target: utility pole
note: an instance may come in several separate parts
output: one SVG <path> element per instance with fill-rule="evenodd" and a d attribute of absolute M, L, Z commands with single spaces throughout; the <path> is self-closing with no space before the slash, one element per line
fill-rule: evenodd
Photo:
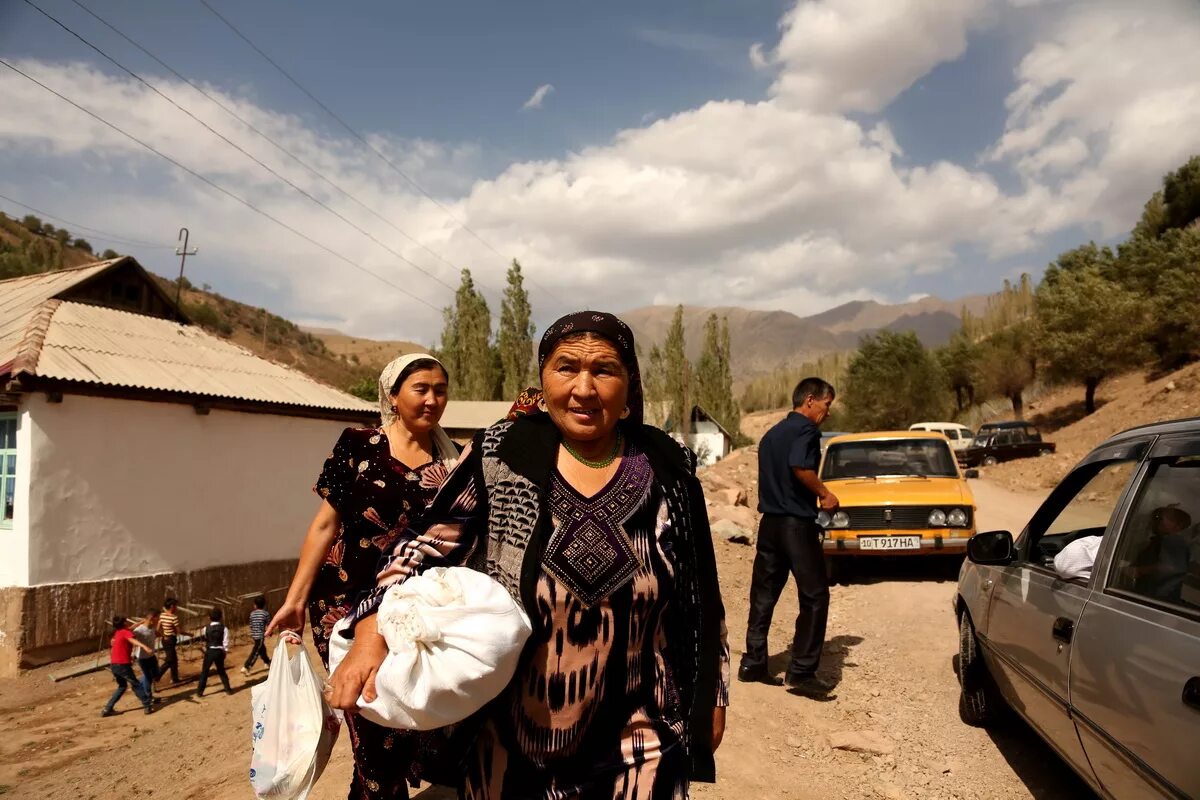
<path fill-rule="evenodd" d="M 177 288 L 176 303 L 177 313 L 181 313 L 181 307 L 180 303 L 181 299 L 182 281 L 184 272 L 184 268 L 187 256 L 198 254 L 198 248 L 188 249 L 189 230 L 184 226 L 179 232 L 178 241 L 182 243 L 181 246 L 176 248 L 176 255 L 181 256 L 181 261 L 179 277 L 177 281 Z"/>

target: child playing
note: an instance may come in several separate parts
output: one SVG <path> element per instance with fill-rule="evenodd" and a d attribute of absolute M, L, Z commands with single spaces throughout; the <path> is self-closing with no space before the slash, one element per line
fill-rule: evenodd
<path fill-rule="evenodd" d="M 252 649 L 242 669 L 242 674 L 248 676 L 253 665 L 259 656 L 269 668 L 270 660 L 265 649 L 265 629 L 270 620 L 270 614 L 265 610 L 266 602 L 265 597 L 259 596 L 254 601 L 255 609 L 249 614 L 249 628 L 253 643 Z"/>
<path fill-rule="evenodd" d="M 118 686 L 101 713 L 102 718 L 115 715 L 114 706 L 129 687 L 143 704 L 146 715 L 153 712 L 151 700 L 137 680 L 132 667 L 132 651 L 135 646 L 143 651 L 148 650 L 143 644 L 135 639 L 124 616 L 117 615 L 112 618 L 114 633 L 111 642 L 110 669 Z M 153 656 L 153 650 L 148 651 Z"/>
<path fill-rule="evenodd" d="M 225 660 L 229 645 L 229 631 L 222 621 L 222 613 L 220 609 L 214 608 L 210 613 L 210 622 L 206 627 L 203 633 L 206 645 L 202 668 L 199 678 L 197 697 L 203 696 L 207 681 L 210 666 L 214 667 L 224 686 L 226 693 L 232 693 L 231 687 L 225 667 Z"/>

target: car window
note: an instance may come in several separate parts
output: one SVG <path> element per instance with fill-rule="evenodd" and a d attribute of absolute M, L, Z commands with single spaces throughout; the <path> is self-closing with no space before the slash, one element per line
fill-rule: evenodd
<path fill-rule="evenodd" d="M 1178 456 L 1152 460 L 1129 515 L 1109 573 L 1109 586 L 1155 601 L 1200 610 L 1200 456 Z"/>
<path fill-rule="evenodd" d="M 953 440 L 959 440 L 959 431 L 955 429 L 947 429 L 942 432 L 950 439 Z"/>
<path fill-rule="evenodd" d="M 915 439 L 869 440 L 846 442 L 828 447 L 821 469 L 821 480 L 883 477 L 894 476 L 958 477 L 954 458 L 947 441 L 928 438 Z"/>
<path fill-rule="evenodd" d="M 1003 431 L 993 435 L 990 444 L 993 446 L 997 446 L 1010 444 L 1012 439 L 1010 431 Z"/>
<path fill-rule="evenodd" d="M 1070 543 L 1086 536 L 1102 535 L 1107 527 L 1119 500 L 1133 473 L 1137 462 L 1133 460 L 1122 460 L 1082 467 L 1067 478 L 1035 516 L 1028 529 L 1028 557 L 1030 562 L 1052 569 L 1054 556 Z"/>

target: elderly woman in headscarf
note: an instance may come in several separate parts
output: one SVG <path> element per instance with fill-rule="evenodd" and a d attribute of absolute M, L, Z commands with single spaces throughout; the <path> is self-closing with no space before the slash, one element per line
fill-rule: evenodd
<path fill-rule="evenodd" d="M 384 367 L 378 382 L 381 424 L 378 428 L 346 428 L 338 439 L 313 489 L 322 499 L 302 545 L 299 563 L 286 598 L 266 630 L 268 634 L 282 630 L 300 631 L 307 613 L 313 640 L 323 663 L 328 667 L 328 638 L 334 624 L 349 612 L 355 599 L 375 585 L 379 559 L 391 550 L 404 528 L 416 524 L 455 464 L 459 450 L 438 425 L 447 404 L 449 375 L 443 365 L 428 353 L 401 356 Z M 418 739 L 359 718 L 348 720 L 355 765 L 349 798 L 407 798 L 406 780 L 418 777 L 409 769 L 418 746 Z"/>
<path fill-rule="evenodd" d="M 327 695 L 335 706 L 354 712 L 361 691 L 367 701 L 374 699 L 374 674 L 388 652 L 373 615 L 387 588 L 431 566 L 465 565 L 485 572 L 501 583 L 527 612 L 534 628 L 509 687 L 454 735 L 459 744 L 468 730 L 457 772 L 460 796 L 474 800 L 509 798 L 687 798 L 690 780 L 715 780 L 714 752 L 723 736 L 728 695 L 728 650 L 714 552 L 694 455 L 663 432 L 643 423 L 642 389 L 632 331 L 615 316 L 588 311 L 565 316 L 545 331 L 538 353 L 542 390 L 525 392 L 508 418 L 476 436 L 431 508 L 424 525 L 409 528 L 382 564 L 379 585 L 354 610 L 351 652 L 333 676 Z"/>

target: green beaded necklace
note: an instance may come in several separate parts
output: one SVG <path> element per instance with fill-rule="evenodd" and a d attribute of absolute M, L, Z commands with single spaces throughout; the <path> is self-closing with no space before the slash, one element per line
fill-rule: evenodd
<path fill-rule="evenodd" d="M 605 458 L 598 460 L 591 460 L 586 458 L 579 453 L 569 444 L 564 440 L 562 443 L 567 452 L 579 462 L 585 466 L 594 469 L 602 469 L 611 465 L 621 452 L 623 444 L 623 436 L 619 430 L 612 452 Z"/>

